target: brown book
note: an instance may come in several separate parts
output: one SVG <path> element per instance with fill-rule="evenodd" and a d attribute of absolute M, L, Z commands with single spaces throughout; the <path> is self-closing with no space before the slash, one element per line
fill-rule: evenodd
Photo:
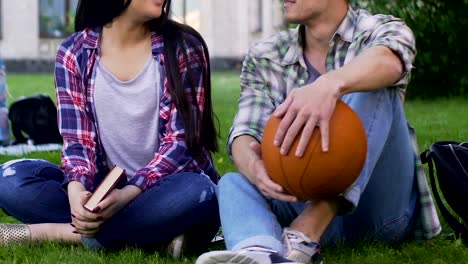
<path fill-rule="evenodd" d="M 96 207 L 98 203 L 102 201 L 109 192 L 114 188 L 121 178 L 125 176 L 125 170 L 115 165 L 105 177 L 96 189 L 84 206 L 84 207 L 90 211 L 93 211 Z"/>

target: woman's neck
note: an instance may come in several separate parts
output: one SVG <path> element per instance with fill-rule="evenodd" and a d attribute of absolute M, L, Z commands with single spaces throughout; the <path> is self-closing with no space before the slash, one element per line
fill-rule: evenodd
<path fill-rule="evenodd" d="M 151 33 L 149 29 L 144 22 L 132 20 L 124 16 L 120 16 L 108 24 L 103 27 L 103 34 L 107 40 L 107 41 L 111 41 L 114 45 L 122 47 L 132 46 L 141 42 L 147 40 Z"/>

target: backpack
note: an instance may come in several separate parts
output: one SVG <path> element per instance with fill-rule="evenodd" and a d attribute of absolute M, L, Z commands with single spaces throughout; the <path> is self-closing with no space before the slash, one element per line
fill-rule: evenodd
<path fill-rule="evenodd" d="M 456 236 L 460 236 L 464 239 L 468 239 L 468 155 L 468 143 L 464 143 L 448 141 L 434 142 L 430 148 L 421 154 L 421 160 L 423 164 L 427 163 L 429 168 L 429 175 L 433 194 L 439 209 L 447 223 L 454 231 Z M 434 165 L 435 163 L 436 173 L 434 173 Z"/>
<path fill-rule="evenodd" d="M 34 145 L 53 143 L 62 143 L 62 138 L 59 132 L 57 121 L 57 109 L 51 98 L 47 95 L 42 94 L 39 94 L 28 97 L 21 98 L 10 105 L 8 116 L 11 123 L 11 127 L 15 140 L 13 144 L 27 143 L 28 139 L 32 140 Z"/>

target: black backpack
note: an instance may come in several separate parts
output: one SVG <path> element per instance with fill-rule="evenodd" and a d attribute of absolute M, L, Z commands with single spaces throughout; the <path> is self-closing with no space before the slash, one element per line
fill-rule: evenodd
<path fill-rule="evenodd" d="M 15 138 L 14 144 L 26 143 L 30 139 L 32 140 L 34 145 L 52 143 L 62 143 L 62 138 L 59 132 L 57 121 L 57 109 L 51 98 L 47 95 L 42 94 L 39 94 L 28 97 L 21 98 L 10 105 L 8 117 L 9 116 L 10 121 L 13 134 Z"/>
<path fill-rule="evenodd" d="M 428 163 L 430 180 L 433 194 L 439 209 L 447 223 L 454 231 L 456 236 L 460 236 L 464 239 L 468 239 L 468 147 L 468 143 L 464 143 L 447 141 L 442 141 L 433 143 L 430 148 L 421 154 L 421 159 L 423 163 Z M 436 173 L 434 173 L 433 163 L 435 165 Z"/>

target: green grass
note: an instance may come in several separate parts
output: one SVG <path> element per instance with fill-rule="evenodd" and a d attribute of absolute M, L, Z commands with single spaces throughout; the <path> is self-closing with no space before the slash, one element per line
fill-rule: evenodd
<path fill-rule="evenodd" d="M 325 248 L 323 252 L 327 264 L 332 263 L 468 263 L 468 248 L 459 240 L 453 239 L 451 230 L 444 225 L 443 235 L 436 239 L 426 242 L 408 242 L 398 245 L 388 245 L 380 243 L 363 242 L 351 245 L 341 245 Z M 117 252 L 93 252 L 81 246 L 52 243 L 43 243 L 9 247 L 0 247 L 0 262 L 11 263 L 159 263 L 193 263 L 196 256 L 189 257 L 181 261 L 174 261 L 166 257 L 165 253 L 147 252 L 137 249 L 128 249 Z M 464 141 L 468 140 L 468 100 L 458 99 L 445 99 L 432 101 L 411 101 L 406 103 L 406 108 L 408 119 L 416 129 L 421 150 L 428 148 L 433 141 L 450 140 Z M 225 151 L 225 144 L 228 132 L 237 108 L 237 102 L 239 91 L 238 73 L 215 73 L 213 77 L 213 99 L 214 109 L 218 117 L 221 131 L 219 141 L 221 150 L 213 156 L 217 167 L 221 174 L 235 170 Z M 8 80 L 11 95 L 10 102 L 21 96 L 25 96 L 37 93 L 46 93 L 54 97 L 53 79 L 51 75 L 9 75 Z M 59 164 L 59 151 L 48 153 L 36 153 L 26 156 L 34 158 L 43 158 Z M 0 212 L 0 222 L 15 222 L 15 220 Z M 16 157 L 0 156 L 0 163 Z"/>

